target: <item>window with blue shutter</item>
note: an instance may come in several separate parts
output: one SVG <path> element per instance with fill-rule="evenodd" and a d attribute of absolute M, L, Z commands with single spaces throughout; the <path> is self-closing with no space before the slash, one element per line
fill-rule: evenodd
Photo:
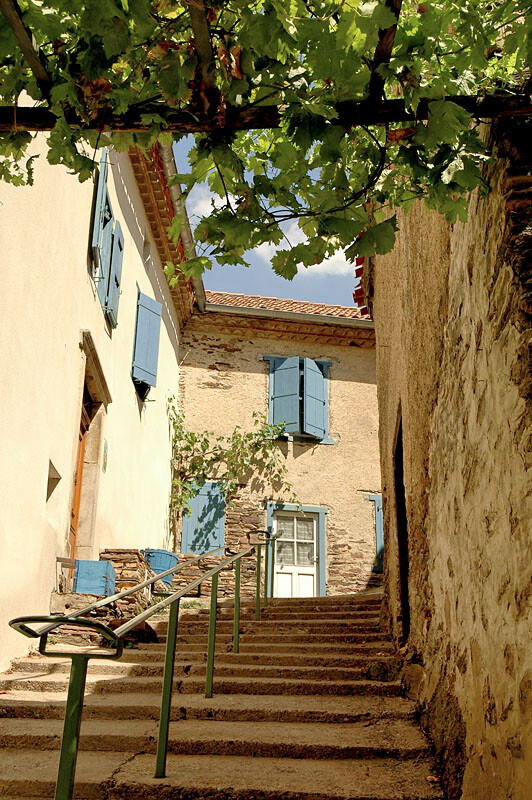
<path fill-rule="evenodd" d="M 105 310 L 110 323 L 112 327 L 117 327 L 118 310 L 124 243 L 124 239 L 121 228 L 120 223 L 116 221 L 112 239 L 113 240 L 109 279 L 107 298 L 105 306 Z"/>
<path fill-rule="evenodd" d="M 315 361 L 309 358 L 264 356 L 264 359 L 270 362 L 269 422 L 273 424 L 284 424 L 286 433 L 304 438 L 309 437 L 332 443 L 328 438 L 328 369 L 331 362 Z"/>
<path fill-rule="evenodd" d="M 150 388 L 156 385 L 158 357 L 160 329 L 162 310 L 162 304 L 138 291 L 137 312 L 132 371 L 132 377 L 138 393 L 143 401 L 146 397 Z"/>
<path fill-rule="evenodd" d="M 368 498 L 375 503 L 375 522 L 376 544 L 376 556 L 372 571 L 376 573 L 383 573 L 383 567 L 384 542 L 383 531 L 383 510 L 382 495 L 378 494 L 370 494 Z"/>
<path fill-rule="evenodd" d="M 300 403 L 299 399 L 300 385 L 300 375 L 299 356 L 283 359 L 278 359 L 274 366 L 271 384 L 271 398 L 273 418 L 273 424 L 285 423 L 285 431 L 290 432 L 298 432 L 300 423 Z"/>
<path fill-rule="evenodd" d="M 181 552 L 200 554 L 224 545 L 225 525 L 225 499 L 218 484 L 213 482 L 205 482 L 201 487 L 197 495 L 190 501 L 191 513 L 183 516 Z"/>
<path fill-rule="evenodd" d="M 303 358 L 303 423 L 301 432 L 315 437 L 320 439 L 324 438 L 327 426 L 325 417 L 326 405 L 326 383 L 324 375 L 318 364 L 309 358 Z"/>
<path fill-rule="evenodd" d="M 120 224 L 114 220 L 107 184 L 108 170 L 108 148 L 103 148 L 101 157 L 96 195 L 95 209 L 91 243 L 91 247 L 93 262 L 93 278 L 96 284 L 99 301 L 106 315 L 111 327 L 116 327 L 124 242 Z"/>

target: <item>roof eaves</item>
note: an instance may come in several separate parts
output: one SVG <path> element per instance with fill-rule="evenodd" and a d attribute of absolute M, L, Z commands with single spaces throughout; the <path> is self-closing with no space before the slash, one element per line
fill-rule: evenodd
<path fill-rule="evenodd" d="M 354 318 L 304 312 L 287 311 L 253 307 L 248 307 L 237 305 L 233 306 L 225 304 L 207 302 L 205 308 L 206 312 L 271 319 L 288 320 L 299 323 L 308 323 L 333 326 L 374 330 L 374 323 L 372 319 Z"/>

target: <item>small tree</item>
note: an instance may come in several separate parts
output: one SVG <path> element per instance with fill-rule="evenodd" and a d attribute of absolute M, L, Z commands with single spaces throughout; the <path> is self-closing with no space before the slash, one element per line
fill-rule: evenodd
<path fill-rule="evenodd" d="M 183 416 L 172 396 L 168 402 L 168 413 L 172 438 L 172 478 L 170 500 L 170 509 L 176 526 L 181 514 L 190 514 L 190 501 L 197 495 L 202 484 L 209 480 L 217 482 L 228 506 L 234 505 L 244 485 L 253 477 L 261 479 L 277 497 L 284 496 L 291 502 L 297 502 L 292 490 L 292 485 L 286 478 L 287 469 L 276 441 L 284 429 L 283 424 L 274 425 L 269 423 L 263 413 L 253 412 L 253 429 L 245 432 L 239 425 L 227 436 L 217 435 L 211 431 L 194 432 L 187 429 Z"/>

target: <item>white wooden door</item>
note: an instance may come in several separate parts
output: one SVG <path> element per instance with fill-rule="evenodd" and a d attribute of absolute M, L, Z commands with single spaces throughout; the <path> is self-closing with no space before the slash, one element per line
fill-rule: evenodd
<path fill-rule="evenodd" d="M 312 517 L 308 516 L 277 514 L 275 518 L 275 532 L 281 532 L 281 536 L 275 540 L 274 581 L 274 597 L 312 597 L 317 595 L 317 573 L 316 520 Z"/>

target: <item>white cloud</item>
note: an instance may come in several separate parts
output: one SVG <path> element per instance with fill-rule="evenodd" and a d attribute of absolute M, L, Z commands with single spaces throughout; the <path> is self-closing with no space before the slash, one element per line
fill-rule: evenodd
<path fill-rule="evenodd" d="M 320 278 L 332 275 L 340 275 L 345 276 L 354 274 L 354 265 L 347 260 L 343 251 L 340 250 L 320 263 L 306 267 L 301 264 L 298 269 L 298 275 L 308 278 Z M 284 239 L 279 245 L 265 243 L 254 249 L 254 253 L 263 263 L 270 264 L 272 258 L 278 250 L 289 248 L 288 240 Z M 287 238 L 292 246 L 306 241 L 306 237 L 295 221 L 293 221 L 287 226 L 286 231 Z"/>
<path fill-rule="evenodd" d="M 201 184 L 196 184 L 192 189 L 186 199 L 186 207 L 193 229 L 197 224 L 201 217 L 210 215 L 214 207 L 219 208 L 225 205 L 225 199 L 213 194 L 209 189 L 206 183 Z M 235 198 L 230 193 L 229 198 L 232 202 Z"/>
<path fill-rule="evenodd" d="M 186 206 L 188 214 L 191 219 L 197 218 L 194 220 L 197 224 L 198 218 L 209 215 L 212 210 L 212 200 L 213 196 L 205 184 L 196 184 L 189 194 L 186 200 Z"/>
<path fill-rule="evenodd" d="M 354 275 L 354 265 L 348 262 L 343 252 L 339 250 L 319 264 L 314 264 L 308 267 L 299 264 L 298 272 L 299 276 L 310 279 L 315 278 L 319 279 L 328 276 L 343 276 Z M 196 225 L 200 217 L 209 215 L 212 210 L 212 201 L 214 200 L 217 207 L 223 204 L 223 200 L 212 194 L 206 184 L 197 184 L 190 193 L 186 203 L 192 227 Z M 265 243 L 254 249 L 253 253 L 263 264 L 270 265 L 272 257 L 280 250 L 285 250 L 292 246 L 306 241 L 306 237 L 296 221 L 292 221 L 283 226 L 287 237 L 281 241 L 279 245 Z"/>
<path fill-rule="evenodd" d="M 343 251 L 338 251 L 319 264 L 312 265 L 307 268 L 303 266 L 298 267 L 298 274 L 310 277 L 323 277 L 327 275 L 340 275 L 344 276 L 354 274 L 354 265 L 347 260 Z"/>

